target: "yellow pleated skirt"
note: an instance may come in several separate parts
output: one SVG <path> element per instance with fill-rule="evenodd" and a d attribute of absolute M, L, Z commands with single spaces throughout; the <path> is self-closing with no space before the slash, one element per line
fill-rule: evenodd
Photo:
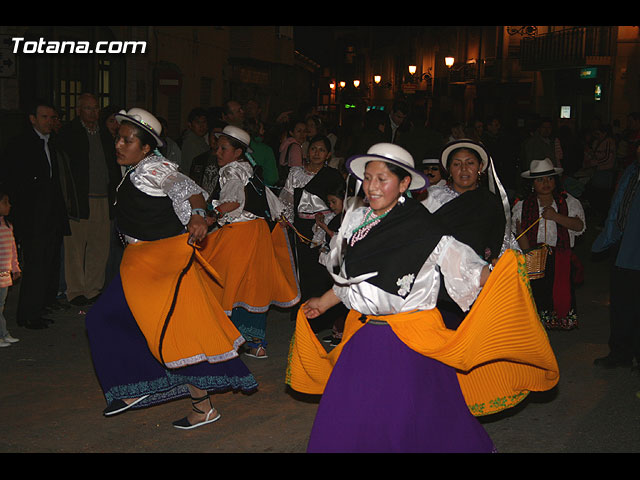
<path fill-rule="evenodd" d="M 559 380 L 559 368 L 545 331 L 538 317 L 528 281 L 523 255 L 509 249 L 500 259 L 467 316 L 457 330 L 447 330 L 438 309 L 376 317 L 387 322 L 400 340 L 414 351 L 439 361 L 456 369 L 461 389 L 471 413 L 478 416 L 496 413 L 519 403 L 532 391 L 545 391 L 554 387 Z M 349 340 L 364 324 L 360 319 L 361 313 L 351 311 L 346 319 L 342 342 L 328 353 L 316 337 L 300 308 L 294 335 L 291 341 L 286 378 L 286 383 L 298 392 L 321 395 L 342 350 Z"/>
<path fill-rule="evenodd" d="M 155 358 L 170 369 L 206 361 L 213 363 L 227 360 L 238 356 L 237 350 L 244 340 L 223 309 L 214 293 L 214 286 L 218 289 L 221 278 L 201 255 L 198 249 L 188 244 L 188 233 L 160 240 L 130 244 L 125 249 L 120 268 L 123 289 L 127 303 Z"/>
<path fill-rule="evenodd" d="M 266 312 L 272 304 L 283 308 L 290 307 L 300 302 L 300 292 L 295 272 L 293 256 L 284 228 L 278 223 L 271 232 L 266 221 L 259 219 L 228 224 L 208 235 L 201 245 L 200 253 L 221 277 L 220 283 L 212 286 L 212 292 L 229 316 L 233 308 L 240 307 L 254 313 Z"/>

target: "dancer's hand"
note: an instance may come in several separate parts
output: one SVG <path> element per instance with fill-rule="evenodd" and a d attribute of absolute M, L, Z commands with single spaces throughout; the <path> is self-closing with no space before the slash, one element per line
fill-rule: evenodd
<path fill-rule="evenodd" d="M 208 230 L 208 226 L 205 218 L 196 214 L 192 215 L 187 226 L 187 229 L 189 233 L 189 238 L 191 242 L 198 242 L 202 240 L 206 235 Z"/>
<path fill-rule="evenodd" d="M 340 299 L 336 295 L 333 289 L 329 289 L 320 297 L 315 297 L 310 299 L 302 305 L 301 309 L 307 318 L 310 319 L 316 318 L 324 313 L 332 307 L 340 303 Z"/>
<path fill-rule="evenodd" d="M 326 310 L 322 304 L 321 299 L 318 297 L 309 299 L 301 308 L 303 312 L 307 318 L 307 319 L 311 319 L 316 318 L 324 313 Z"/>

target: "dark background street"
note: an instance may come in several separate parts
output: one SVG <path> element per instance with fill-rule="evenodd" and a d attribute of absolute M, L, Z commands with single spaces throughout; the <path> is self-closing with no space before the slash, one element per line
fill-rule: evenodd
<path fill-rule="evenodd" d="M 228 393 L 211 397 L 222 415 L 219 422 L 190 431 L 177 431 L 170 423 L 188 413 L 189 401 L 185 399 L 145 409 L 135 410 L 110 418 L 103 417 L 104 399 L 93 370 L 84 328 L 84 314 L 77 308 L 52 316 L 56 323 L 45 330 L 26 330 L 15 325 L 15 303 L 18 291 L 15 287 L 10 293 L 6 312 L 10 332 L 21 341 L 0 351 L 0 407 L 2 412 L 0 447 L 1 453 L 200 453 L 304 453 L 319 398 L 296 394 L 285 387 L 284 380 L 288 344 L 294 326 L 285 312 L 271 311 L 268 324 L 269 359 L 243 358 L 260 383 L 259 391 L 252 395 Z M 499 451 L 505 453 L 528 452 L 533 453 L 640 452 L 640 377 L 626 369 L 603 370 L 593 367 L 593 359 L 608 353 L 608 259 L 592 260 L 588 251 L 596 231 L 591 227 L 576 248 L 585 265 L 585 282 L 578 292 L 580 326 L 578 330 L 548 332 L 560 366 L 560 383 L 552 391 L 532 394 L 519 406 L 502 414 L 481 419 Z"/>

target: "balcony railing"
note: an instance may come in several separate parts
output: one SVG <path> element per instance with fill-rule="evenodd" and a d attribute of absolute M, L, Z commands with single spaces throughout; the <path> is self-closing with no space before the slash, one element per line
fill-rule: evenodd
<path fill-rule="evenodd" d="M 612 26 L 589 26 L 587 27 L 576 27 L 531 38 L 523 38 L 521 42 L 520 61 L 521 69 L 525 71 L 585 66 L 590 65 L 609 65 L 614 54 L 615 42 L 614 34 L 616 30 Z"/>

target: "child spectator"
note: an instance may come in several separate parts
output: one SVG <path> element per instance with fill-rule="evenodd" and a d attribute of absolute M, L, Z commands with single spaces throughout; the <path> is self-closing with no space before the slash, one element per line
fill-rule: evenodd
<path fill-rule="evenodd" d="M 10 212 L 10 205 L 8 193 L 0 187 L 0 347 L 7 347 L 19 340 L 10 335 L 7 329 L 6 320 L 3 313 L 5 301 L 7 296 L 9 287 L 20 277 L 21 271 L 18 264 L 17 251 L 12 226 L 6 219 Z"/>
<path fill-rule="evenodd" d="M 329 214 L 325 218 L 323 214 L 315 217 L 317 228 L 325 231 L 325 242 L 321 250 L 319 257 L 319 262 L 325 266 L 324 258 L 329 250 L 328 245 L 333 237 L 338 231 L 341 224 L 343 209 L 343 201 L 345 194 L 345 185 L 340 185 L 327 194 L 328 205 L 333 215 Z M 330 344 L 330 346 L 335 346 L 339 344 L 341 340 L 344 327 L 344 322 L 347 314 L 346 310 L 337 315 L 332 328 L 332 334 L 323 338 L 323 341 Z"/>

